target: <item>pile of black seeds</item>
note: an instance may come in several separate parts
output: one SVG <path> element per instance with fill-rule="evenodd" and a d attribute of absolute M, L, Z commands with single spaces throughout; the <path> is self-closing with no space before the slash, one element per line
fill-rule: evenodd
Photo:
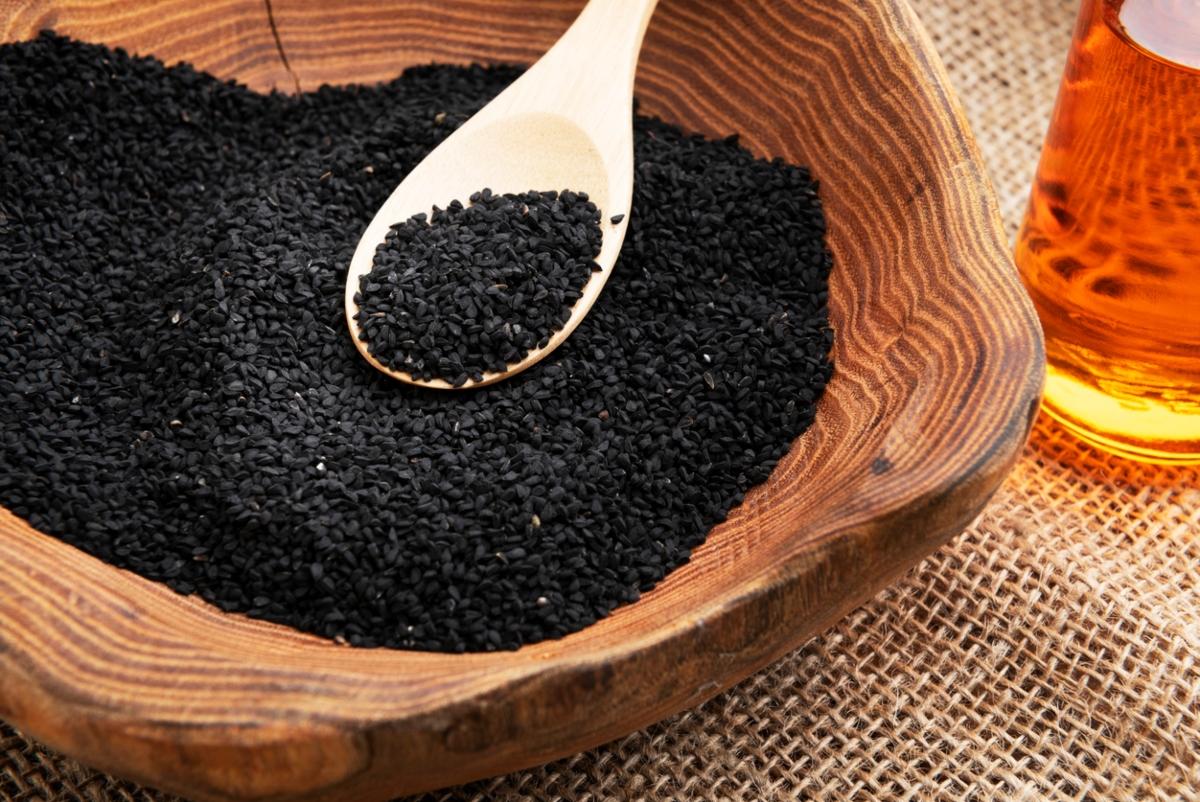
<path fill-rule="evenodd" d="M 361 278 L 357 296 L 359 332 L 371 355 L 387 366 L 426 380 L 437 377 L 459 387 L 469 379 L 479 381 L 485 372 L 500 372 L 535 348 L 545 346 L 551 335 L 565 324 L 588 279 L 599 266 L 594 262 L 601 246 L 600 212 L 585 193 L 547 191 L 497 195 L 487 189 L 472 195 L 466 208 L 458 199 L 429 216 L 421 214 L 393 226 L 375 254 L 372 270 Z"/>
<path fill-rule="evenodd" d="M 816 186 L 802 168 L 755 159 L 733 141 L 705 141 L 656 120 L 636 121 L 636 189 L 623 254 L 597 305 L 568 341 L 546 361 L 511 380 L 474 392 L 419 390 L 385 377 L 360 358 L 343 319 L 343 278 L 360 232 L 407 170 L 520 72 L 512 68 L 421 66 L 380 87 L 325 88 L 299 97 L 263 96 L 195 72 L 45 35 L 30 43 L 0 46 L 0 459 L 0 502 L 41 529 L 106 560 L 233 610 L 358 644 L 444 650 L 507 648 L 578 630 L 649 588 L 675 567 L 775 464 L 809 423 L 830 372 L 825 286 L 830 265 Z"/>

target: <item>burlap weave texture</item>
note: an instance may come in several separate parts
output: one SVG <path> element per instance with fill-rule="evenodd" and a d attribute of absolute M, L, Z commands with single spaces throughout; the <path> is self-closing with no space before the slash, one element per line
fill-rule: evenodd
<path fill-rule="evenodd" d="M 661 801 L 758 802 L 793 800 L 1200 800 L 1200 470 L 1137 466 L 1090 450 L 1043 418 L 1014 473 L 973 527 L 829 632 L 702 707 L 598 749 L 544 767 L 422 797 L 420 802 L 550 800 L 573 802 Z M 1015 232 L 1063 64 L 1077 0 L 911 0 L 937 44 L 977 134 L 1011 232 Z M 105 777 L 45 750 L 0 725 L 0 800 L 163 802 L 172 798 Z"/>

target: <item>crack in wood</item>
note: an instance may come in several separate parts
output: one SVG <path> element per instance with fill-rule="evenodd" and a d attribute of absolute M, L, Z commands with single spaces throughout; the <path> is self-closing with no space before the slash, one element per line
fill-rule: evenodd
<path fill-rule="evenodd" d="M 300 82 L 298 76 L 291 67 L 280 37 L 275 19 L 271 0 L 263 0 L 270 28 L 276 47 L 278 54 L 285 69 L 291 78 L 297 94 L 301 92 Z"/>

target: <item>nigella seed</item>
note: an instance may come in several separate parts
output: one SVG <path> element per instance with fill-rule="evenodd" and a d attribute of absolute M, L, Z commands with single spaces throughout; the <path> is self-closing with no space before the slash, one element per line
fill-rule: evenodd
<path fill-rule="evenodd" d="M 572 304 L 594 270 L 602 236 L 599 209 L 582 193 L 547 191 L 497 195 L 487 188 L 472 195 L 468 207 L 456 200 L 429 216 L 419 215 L 394 226 L 376 252 L 372 270 L 362 277 L 355 298 L 359 308 L 355 317 L 370 353 L 386 366 L 411 372 L 415 379 L 445 379 L 458 386 L 487 372 L 499 372 L 544 344 L 570 317 Z M 504 337 L 493 337 L 499 320 Z"/>
<path fill-rule="evenodd" d="M 656 585 L 773 467 L 812 419 L 831 372 L 826 280 L 831 266 L 815 184 L 803 168 L 757 159 L 731 140 L 708 141 L 656 120 L 635 117 L 635 185 L 625 244 L 602 294 L 577 330 L 542 363 L 504 382 L 462 394 L 424 390 L 397 383 L 365 363 L 345 329 L 344 274 L 363 227 L 412 165 L 521 73 L 514 67 L 421 66 L 379 87 L 329 87 L 301 97 L 257 94 L 191 70 L 45 34 L 29 42 L 0 46 L 0 213 L 6 221 L 0 247 L 0 503 L 41 530 L 111 563 L 233 611 L 281 623 L 348 645 L 461 652 L 512 648 L 579 630 Z M 560 240 L 571 254 L 587 248 L 594 216 L 581 192 L 521 201 L 531 227 L 568 216 L 558 232 L 511 239 L 499 262 L 487 247 L 475 269 L 505 273 L 463 289 L 437 323 L 510 359 L 528 337 L 543 337 L 574 291 L 566 273 L 545 285 L 542 301 L 503 266 Z M 480 369 L 439 334 L 381 340 L 421 370 L 444 357 L 457 380 Z M 397 309 L 430 316 L 438 307 L 410 275 L 370 290 Z M 527 321 L 502 303 L 518 298 L 543 312 Z"/>

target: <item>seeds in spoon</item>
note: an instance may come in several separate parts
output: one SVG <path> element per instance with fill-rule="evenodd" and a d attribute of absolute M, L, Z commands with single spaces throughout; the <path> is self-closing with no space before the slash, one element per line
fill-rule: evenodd
<path fill-rule="evenodd" d="M 596 264 L 601 242 L 600 212 L 584 193 L 550 191 L 497 195 L 486 189 L 471 196 L 468 207 L 457 200 L 428 216 L 422 213 L 394 226 L 376 252 L 372 270 L 362 277 L 355 299 L 359 309 L 355 317 L 370 354 L 386 366 L 424 380 L 438 378 L 458 386 L 519 361 L 534 348 L 543 347 L 568 318 Z"/>

